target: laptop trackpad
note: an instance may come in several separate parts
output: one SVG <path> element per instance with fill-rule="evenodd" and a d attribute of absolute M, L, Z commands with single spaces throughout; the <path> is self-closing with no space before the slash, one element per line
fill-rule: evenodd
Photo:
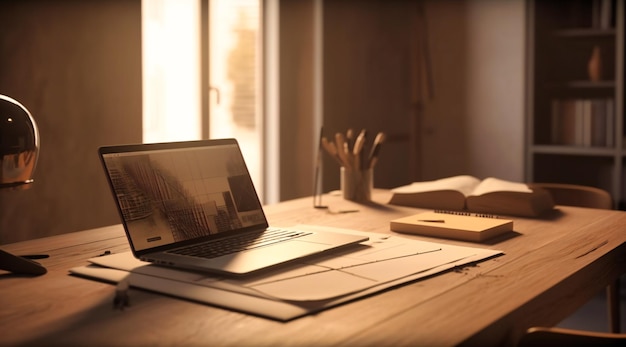
<path fill-rule="evenodd" d="M 294 240 L 293 241 L 285 242 L 281 244 L 275 244 L 270 247 L 263 247 L 247 251 L 234 255 L 222 257 L 212 261 L 220 262 L 218 266 L 229 272 L 238 273 L 244 273 L 265 267 L 274 265 L 322 252 L 327 249 L 326 245 Z"/>

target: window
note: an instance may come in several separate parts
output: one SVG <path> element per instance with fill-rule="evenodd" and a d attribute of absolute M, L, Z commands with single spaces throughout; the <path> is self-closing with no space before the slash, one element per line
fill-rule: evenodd
<path fill-rule="evenodd" d="M 209 83 L 211 90 L 209 114 L 209 133 L 211 138 L 220 138 L 235 137 L 239 142 L 259 196 L 263 196 L 262 174 L 263 170 L 263 121 L 261 109 L 261 59 L 260 0 L 209 0 Z"/>
<path fill-rule="evenodd" d="M 265 155 L 273 147 L 264 145 L 263 136 L 266 125 L 262 110 L 261 41 L 261 0 L 202 0 L 208 2 L 209 49 L 208 61 L 201 61 L 201 2 L 196 0 L 143 0 L 142 5 L 144 100 L 143 104 L 144 142 L 180 141 L 200 139 L 206 133 L 211 138 L 233 137 L 238 139 L 258 193 L 263 201 L 267 201 L 263 173 L 272 158 Z M 208 64 L 210 92 L 208 121 L 202 121 L 201 98 L 201 64 Z M 202 130 L 204 126 L 208 126 L 208 132 Z"/>
<path fill-rule="evenodd" d="M 200 115 L 200 90 L 199 17 L 199 2 L 194 0 L 143 0 L 142 6 L 143 104 L 143 142 L 152 142 L 196 140 L 201 138 L 202 131 Z"/>

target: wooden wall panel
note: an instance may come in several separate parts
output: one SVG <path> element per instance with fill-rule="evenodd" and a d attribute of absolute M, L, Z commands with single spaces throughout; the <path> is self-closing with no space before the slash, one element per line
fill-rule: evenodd
<path fill-rule="evenodd" d="M 313 43 L 314 29 L 314 0 L 288 1 L 280 1 L 280 31 L 279 38 L 280 46 L 279 57 L 280 75 L 279 79 L 280 87 L 280 197 L 281 201 L 313 194 L 313 148 L 312 144 L 317 138 L 319 130 L 313 129 L 314 121 L 314 111 L 313 107 L 314 89 Z"/>
<path fill-rule="evenodd" d="M 351 128 L 357 131 L 364 128 L 369 131 L 369 141 L 373 141 L 377 132 L 384 131 L 390 139 L 382 148 L 374 175 L 375 187 L 390 188 L 412 182 L 409 162 L 417 159 L 411 157 L 410 143 L 413 108 L 411 97 L 412 83 L 412 44 L 416 38 L 413 24 L 416 17 L 416 2 L 403 0 L 345 0 L 345 1 L 324 1 L 324 73 L 323 77 L 324 125 L 328 135 Z M 339 188 L 339 166 L 327 156 L 324 167 L 324 185 L 327 190 Z"/>
<path fill-rule="evenodd" d="M 38 1 L 18 1 L 3 1 L 0 13 L 0 92 L 18 100 L 29 109 L 38 124 L 41 138 L 41 149 L 34 183 L 30 189 L 18 191 L 0 190 L 0 244 L 119 223 L 119 219 L 97 156 L 97 147 L 106 144 L 132 142 L 140 142 L 142 138 L 141 47 L 141 0 L 83 1 L 76 0 Z"/>

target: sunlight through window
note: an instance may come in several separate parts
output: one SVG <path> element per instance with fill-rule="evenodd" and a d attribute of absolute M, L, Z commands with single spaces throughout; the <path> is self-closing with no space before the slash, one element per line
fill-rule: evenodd
<path fill-rule="evenodd" d="M 201 139 L 202 130 L 200 104 L 200 91 L 199 2 L 195 0 L 143 0 L 142 4 L 143 108 L 143 142 L 152 142 L 192 140 Z"/>

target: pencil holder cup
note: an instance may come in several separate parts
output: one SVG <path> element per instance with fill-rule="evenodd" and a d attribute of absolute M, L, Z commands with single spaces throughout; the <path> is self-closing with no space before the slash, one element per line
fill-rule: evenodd
<path fill-rule="evenodd" d="M 363 170 L 357 170 L 341 167 L 340 185 L 343 196 L 344 199 L 357 202 L 367 202 L 371 201 L 371 195 L 373 188 L 373 169 L 371 168 Z"/>

